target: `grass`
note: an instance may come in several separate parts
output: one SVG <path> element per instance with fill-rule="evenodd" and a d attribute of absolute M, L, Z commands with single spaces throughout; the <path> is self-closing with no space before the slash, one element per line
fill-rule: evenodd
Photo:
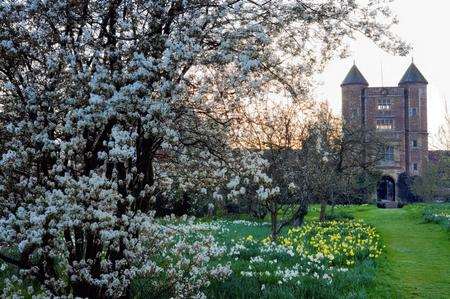
<path fill-rule="evenodd" d="M 378 209 L 372 206 L 347 208 L 356 216 L 375 226 L 386 244 L 386 251 L 384 255 L 379 261 L 378 270 L 375 276 L 375 281 L 368 294 L 370 298 L 449 298 L 450 294 L 450 236 L 443 226 L 425 222 L 422 217 L 423 210 L 431 205 L 411 205 L 401 209 Z"/>
<path fill-rule="evenodd" d="M 366 288 L 373 279 L 374 273 L 374 266 L 371 262 L 367 261 L 360 264 L 350 271 L 336 278 L 332 285 L 322 284 L 311 278 L 306 278 L 301 281 L 301 285 L 285 285 L 281 286 L 271 285 L 267 286 L 262 292 L 261 287 L 261 282 L 256 278 L 247 278 L 243 279 L 234 275 L 229 279 L 224 282 L 214 284 L 207 290 L 206 294 L 208 298 L 218 298 L 222 299 L 229 298 L 268 298 L 282 298 L 280 299 L 295 298 L 366 298 Z"/>

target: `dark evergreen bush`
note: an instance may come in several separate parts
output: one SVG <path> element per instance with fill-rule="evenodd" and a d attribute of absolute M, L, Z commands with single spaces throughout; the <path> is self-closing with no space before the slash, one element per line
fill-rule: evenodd
<path fill-rule="evenodd" d="M 343 211 L 335 211 L 335 212 L 328 214 L 327 214 L 325 219 L 328 221 L 337 220 L 349 220 L 354 219 L 354 217 L 351 213 Z"/>
<path fill-rule="evenodd" d="M 406 175 L 408 174 L 404 172 L 399 175 L 397 184 L 398 196 L 401 200 L 403 202 L 418 202 L 422 199 L 418 196 L 414 195 L 411 188 L 413 184 L 415 179 L 417 179 L 417 177 L 413 177 Z"/>

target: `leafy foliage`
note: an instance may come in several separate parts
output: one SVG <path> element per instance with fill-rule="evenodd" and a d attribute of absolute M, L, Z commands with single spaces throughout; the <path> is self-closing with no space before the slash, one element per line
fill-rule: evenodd
<path fill-rule="evenodd" d="M 445 152 L 438 156 L 436 161 L 430 161 L 427 166 L 423 173 L 420 177 L 415 178 L 413 182 L 411 187 L 412 191 L 416 196 L 428 201 L 431 201 L 435 199 L 450 199 L 450 193 L 449 195 L 450 185 L 450 156 Z"/>

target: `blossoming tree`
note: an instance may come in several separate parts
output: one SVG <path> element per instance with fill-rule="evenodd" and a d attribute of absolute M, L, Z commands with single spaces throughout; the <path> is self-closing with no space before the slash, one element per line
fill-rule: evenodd
<path fill-rule="evenodd" d="M 264 163 L 242 163 L 239 156 L 246 152 L 231 150 L 230 141 L 234 138 L 230 126 L 240 121 L 236 111 L 261 93 L 285 89 L 294 97 L 305 92 L 303 83 L 333 55 L 344 53 L 346 39 L 358 30 L 385 48 L 403 54 L 408 48 L 388 31 L 394 20 L 382 1 L 371 1 L 368 6 L 359 6 L 352 0 L 291 1 L 195 0 L 8 0 L 0 2 L 0 122 L 3 126 L 0 165 L 0 259 L 20 269 L 20 275 L 38 280 L 44 290 L 54 295 L 72 294 L 83 297 L 118 297 L 128 295 L 130 283 L 137 275 L 156 276 L 162 271 L 155 261 L 156 254 L 191 252 L 200 254 L 193 266 L 202 269 L 211 253 L 209 242 L 195 244 L 191 251 L 186 243 L 173 244 L 173 236 L 153 218 L 152 205 L 158 193 L 180 188 L 194 192 L 197 187 L 211 194 L 234 175 L 229 165 L 240 164 L 239 171 L 263 177 L 257 168 Z M 180 277 L 175 266 L 168 271 L 173 279 L 174 296 L 198 295 L 208 275 L 221 277 L 225 271 L 216 268 L 202 273 L 195 282 Z"/>

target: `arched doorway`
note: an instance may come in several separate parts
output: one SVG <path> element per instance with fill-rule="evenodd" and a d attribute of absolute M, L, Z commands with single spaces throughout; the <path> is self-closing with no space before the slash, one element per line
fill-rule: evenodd
<path fill-rule="evenodd" d="M 389 176 L 383 176 L 379 183 L 378 182 L 377 195 L 378 200 L 384 200 L 395 201 L 395 182 L 393 178 Z"/>

